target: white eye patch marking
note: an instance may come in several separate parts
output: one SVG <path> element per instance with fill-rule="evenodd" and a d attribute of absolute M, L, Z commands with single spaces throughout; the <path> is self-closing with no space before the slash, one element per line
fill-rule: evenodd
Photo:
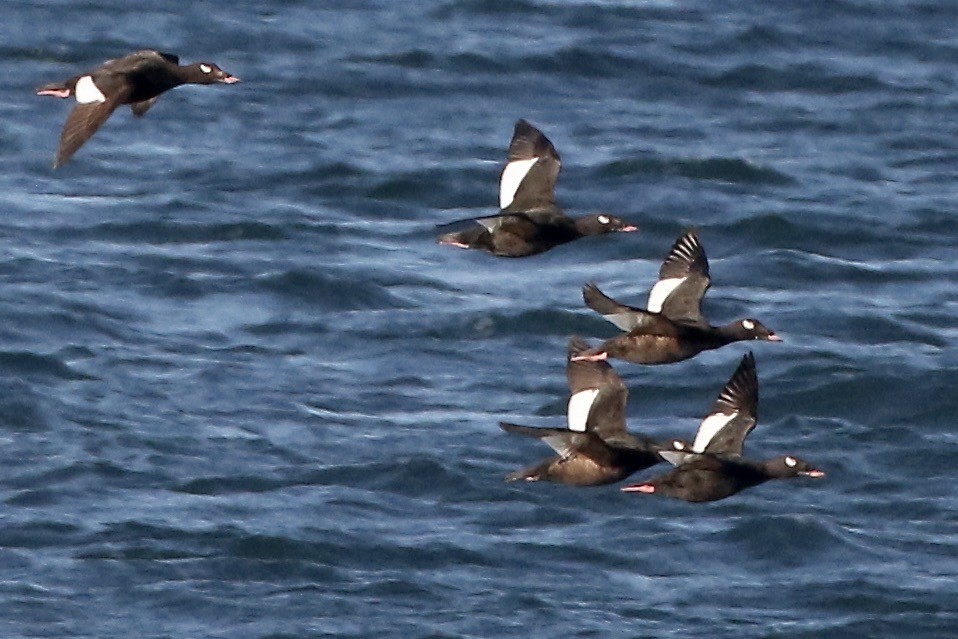
<path fill-rule="evenodd" d="M 612 221 L 611 220 L 608 216 L 604 215 L 599 215 L 597 219 L 602 224 L 608 224 Z"/>
<path fill-rule="evenodd" d="M 78 80 L 74 92 L 77 102 L 81 104 L 102 103 L 106 101 L 106 97 L 95 84 L 90 75 L 85 75 Z"/>
<path fill-rule="evenodd" d="M 678 451 L 683 451 L 685 450 L 685 446 L 683 442 L 678 440 L 673 440 L 672 443 L 673 448 Z"/>
<path fill-rule="evenodd" d="M 539 159 L 537 156 L 526 160 L 516 160 L 508 163 L 503 170 L 500 180 L 500 209 L 506 209 L 513 201 L 516 193 L 522 181 Z"/>
<path fill-rule="evenodd" d="M 755 327 L 755 323 L 752 321 L 747 319 L 742 321 L 742 326 L 747 330 L 753 330 Z"/>
<path fill-rule="evenodd" d="M 200 64 L 199 67 L 202 72 L 206 74 L 208 74 L 212 72 L 212 68 L 208 65 L 204 64 Z"/>
<path fill-rule="evenodd" d="M 785 457 L 784 461 L 786 465 L 787 466 L 792 468 L 796 467 L 798 462 L 795 458 L 788 456 L 789 457 Z"/>
<path fill-rule="evenodd" d="M 569 430 L 580 432 L 586 432 L 587 420 L 593 403 L 599 393 L 599 389 L 592 388 L 580 391 L 571 396 L 568 403 L 567 414 L 567 423 Z"/>

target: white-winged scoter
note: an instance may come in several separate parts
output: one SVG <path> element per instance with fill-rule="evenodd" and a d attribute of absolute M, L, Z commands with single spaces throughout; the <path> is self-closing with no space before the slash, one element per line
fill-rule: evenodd
<path fill-rule="evenodd" d="M 567 411 L 567 428 L 536 428 L 500 422 L 500 427 L 508 432 L 541 439 L 557 452 L 559 456 L 546 459 L 534 466 L 508 474 L 507 481 L 550 481 L 579 486 L 596 486 L 620 481 L 635 472 L 649 467 L 664 460 L 659 451 L 666 447 L 646 436 L 633 434 L 626 430 L 625 413 L 628 391 L 614 369 L 605 362 L 571 361 L 572 357 L 588 346 L 581 340 L 573 337 L 568 344 L 567 375 L 570 392 Z M 676 450 L 691 449 L 691 444 L 674 439 L 668 446 Z"/>
<path fill-rule="evenodd" d="M 570 218 L 555 204 L 554 193 L 555 183 L 560 167 L 559 155 L 547 137 L 525 120 L 519 119 L 516 124 L 508 152 L 508 158 L 500 176 L 499 213 L 492 216 L 469 219 L 442 225 L 437 241 L 441 244 L 481 250 L 502 257 L 521 257 L 539 254 L 557 246 L 586 236 L 617 232 L 635 231 L 636 227 L 608 214 L 594 214 L 580 218 Z"/>
<path fill-rule="evenodd" d="M 705 350 L 715 349 L 733 342 L 749 340 L 782 341 L 779 337 L 756 319 L 744 319 L 722 326 L 711 326 L 701 314 L 701 302 L 710 285 L 709 268 L 704 250 L 694 230 L 687 230 L 673 245 L 660 269 L 659 278 L 651 290 L 647 310 L 622 304 L 602 293 L 595 284 L 589 283 L 582 290 L 586 305 L 626 332 L 580 355 L 582 359 L 616 358 L 639 364 L 655 365 L 672 363 L 688 359 Z"/>
<path fill-rule="evenodd" d="M 650 494 L 659 494 L 692 502 L 705 502 L 719 500 L 772 479 L 799 477 L 822 478 L 825 474 L 804 461 L 792 456 L 781 456 L 765 461 L 748 460 L 742 456 L 744 439 L 757 423 L 758 385 L 754 356 L 748 353 L 727 383 L 699 427 L 695 440 L 689 450 L 662 450 L 661 456 L 677 466 L 671 471 L 645 482 L 624 487 L 623 491 Z"/>
<path fill-rule="evenodd" d="M 163 92 L 184 84 L 232 84 L 240 81 L 211 62 L 202 62 L 181 66 L 177 56 L 152 50 L 143 50 L 106 62 L 96 70 L 73 77 L 63 82 L 47 84 L 37 89 L 36 94 L 67 98 L 72 97 L 78 102 L 69 115 L 62 132 L 53 168 L 61 167 L 86 142 L 120 105 L 129 104 L 134 115 L 139 117 L 145 114 Z"/>

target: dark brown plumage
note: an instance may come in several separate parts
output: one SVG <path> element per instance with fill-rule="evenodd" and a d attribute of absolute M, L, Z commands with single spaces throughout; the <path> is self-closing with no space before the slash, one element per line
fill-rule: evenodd
<path fill-rule="evenodd" d="M 622 304 L 607 296 L 592 282 L 583 288 L 583 299 L 586 305 L 626 332 L 581 355 L 583 359 L 601 360 L 608 357 L 621 359 L 634 363 L 652 365 L 672 363 L 690 358 L 705 350 L 716 349 L 733 342 L 749 340 L 782 341 L 779 337 L 754 318 L 744 319 L 721 326 L 711 326 L 701 313 L 701 302 L 710 285 L 709 266 L 703 249 L 694 230 L 689 230 L 677 239 L 661 267 L 658 280 L 650 292 L 648 310 Z"/>
<path fill-rule="evenodd" d="M 163 92 L 183 84 L 233 84 L 240 80 L 211 63 L 197 63 L 181 66 L 176 55 L 150 50 L 143 50 L 105 63 L 96 70 L 75 76 L 63 82 L 47 84 L 37 90 L 36 94 L 67 98 L 72 97 L 78 102 L 69 115 L 63 129 L 53 167 L 57 168 L 65 164 L 80 147 L 89 139 L 120 105 L 129 104 L 134 115 L 139 117 L 145 114 Z"/>
<path fill-rule="evenodd" d="M 662 457 L 677 466 L 671 471 L 645 482 L 624 487 L 623 491 L 650 494 L 659 494 L 692 502 L 703 502 L 719 500 L 772 479 L 799 477 L 821 478 L 825 474 L 801 459 L 790 456 L 782 456 L 764 461 L 751 461 L 742 456 L 745 438 L 757 423 L 758 382 L 754 358 L 751 353 L 746 355 L 715 401 L 709 413 L 703 420 L 690 449 L 679 451 L 661 451 Z"/>
<path fill-rule="evenodd" d="M 550 481 L 579 486 L 595 486 L 619 481 L 638 471 L 663 461 L 660 451 L 664 446 L 648 437 L 626 431 L 625 412 L 628 392 L 621 379 L 607 363 L 570 361 L 572 357 L 587 346 L 579 338 L 572 338 L 569 343 L 567 373 L 570 395 L 567 415 L 569 428 L 535 428 L 500 422 L 500 427 L 507 432 L 540 439 L 554 449 L 558 454 L 531 467 L 509 474 L 506 481 Z M 691 447 L 686 441 L 674 440 L 668 447 L 678 450 Z"/>
<path fill-rule="evenodd" d="M 437 241 L 441 244 L 481 250 L 501 257 L 523 257 L 538 254 L 560 245 L 583 237 L 613 232 L 630 232 L 637 228 L 611 215 L 595 214 L 575 219 L 568 216 L 556 205 L 554 198 L 555 183 L 560 167 L 560 158 L 553 145 L 540 131 L 524 120 L 518 120 L 508 152 L 508 160 L 500 175 L 500 213 L 492 216 L 469 219 L 442 225 Z"/>
<path fill-rule="evenodd" d="M 789 456 L 782 456 L 766 461 L 753 461 L 730 455 L 704 454 L 695 456 L 668 473 L 643 483 L 624 487 L 623 492 L 638 492 L 648 494 L 659 494 L 691 502 L 707 502 L 720 500 L 770 480 L 799 477 L 820 478 L 825 474 L 801 459 Z"/>

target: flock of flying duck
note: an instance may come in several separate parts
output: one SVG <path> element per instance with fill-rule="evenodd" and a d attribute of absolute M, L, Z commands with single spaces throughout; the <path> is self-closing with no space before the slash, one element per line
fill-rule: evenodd
<path fill-rule="evenodd" d="M 748 353 L 720 392 L 691 443 L 681 438 L 663 442 L 627 430 L 625 420 L 628 389 L 607 360 L 612 358 L 645 365 L 662 365 L 686 360 L 703 351 L 746 340 L 782 341 L 757 319 L 745 319 L 713 327 L 702 314 L 701 303 L 711 283 L 707 258 L 695 230 L 687 230 L 675 241 L 661 267 L 645 309 L 623 304 L 604 294 L 593 282 L 585 285 L 582 292 L 584 303 L 624 332 L 592 348 L 576 336 L 570 339 L 566 361 L 569 395 L 566 428 L 539 428 L 499 422 L 504 431 L 542 440 L 558 454 L 535 465 L 507 475 L 506 480 L 545 480 L 580 486 L 593 486 L 619 482 L 636 472 L 665 461 L 675 466 L 671 471 L 641 483 L 625 486 L 622 491 L 664 495 L 694 502 L 716 501 L 771 479 L 797 477 L 822 478 L 824 473 L 797 457 L 786 455 L 759 462 L 743 457 L 744 439 L 757 423 L 758 383 L 754 355 Z M 554 202 L 554 188 L 561 158 L 547 137 L 525 120 L 517 121 L 500 182 L 500 212 L 495 215 L 452 223 L 440 231 L 438 243 L 481 250 L 503 257 L 527 257 L 588 235 L 635 231 L 636 227 L 605 213 L 576 219 L 568 217 Z"/>
<path fill-rule="evenodd" d="M 824 473 L 794 456 L 781 456 L 762 462 L 743 457 L 744 439 L 757 423 L 758 385 L 754 356 L 748 352 L 721 392 L 690 443 L 682 438 L 663 442 L 626 430 L 627 387 L 607 360 L 613 358 L 650 366 L 687 360 L 701 352 L 744 340 L 782 341 L 755 318 L 713 327 L 702 315 L 701 302 L 710 285 L 709 267 L 705 252 L 694 230 L 688 230 L 676 240 L 662 265 L 645 309 L 625 305 L 605 295 L 594 283 L 584 285 L 583 302 L 624 332 L 593 348 L 577 337 L 570 338 L 567 356 L 567 375 L 570 392 L 566 428 L 537 428 L 500 422 L 505 431 L 542 440 L 558 454 L 531 467 L 509 474 L 506 480 L 546 480 L 584 487 L 613 483 L 663 461 L 675 466 L 670 472 L 621 489 L 626 492 L 655 493 L 695 502 L 715 501 L 774 478 L 823 477 Z M 571 219 L 555 204 L 554 189 L 561 157 L 546 136 L 524 120 L 517 121 L 500 181 L 500 210 L 497 214 L 443 225 L 438 243 L 484 251 L 500 257 L 527 257 L 586 236 L 637 230 L 635 226 L 604 213 Z M 53 169 L 65 164 L 120 105 L 129 104 L 135 117 L 143 116 L 163 92 L 184 84 L 232 84 L 240 81 L 209 61 L 180 66 L 177 56 L 145 49 L 107 62 L 95 70 L 40 87 L 35 93 L 76 100 L 61 134 Z"/>

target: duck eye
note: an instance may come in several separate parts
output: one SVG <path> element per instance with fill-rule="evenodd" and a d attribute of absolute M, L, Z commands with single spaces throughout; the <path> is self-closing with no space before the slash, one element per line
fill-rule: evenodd
<path fill-rule="evenodd" d="M 785 463 L 787 467 L 793 468 L 798 465 L 797 464 L 797 460 L 793 457 L 787 456 L 784 460 Z"/>
<path fill-rule="evenodd" d="M 202 72 L 206 74 L 212 73 L 212 69 L 209 65 L 205 64 L 200 64 L 199 67 Z"/>
<path fill-rule="evenodd" d="M 608 224 L 612 221 L 611 220 L 608 216 L 604 215 L 599 215 L 597 219 L 602 224 Z"/>
<path fill-rule="evenodd" d="M 742 326 L 747 330 L 753 330 L 755 327 L 755 323 L 752 321 L 747 319 L 742 321 Z"/>

